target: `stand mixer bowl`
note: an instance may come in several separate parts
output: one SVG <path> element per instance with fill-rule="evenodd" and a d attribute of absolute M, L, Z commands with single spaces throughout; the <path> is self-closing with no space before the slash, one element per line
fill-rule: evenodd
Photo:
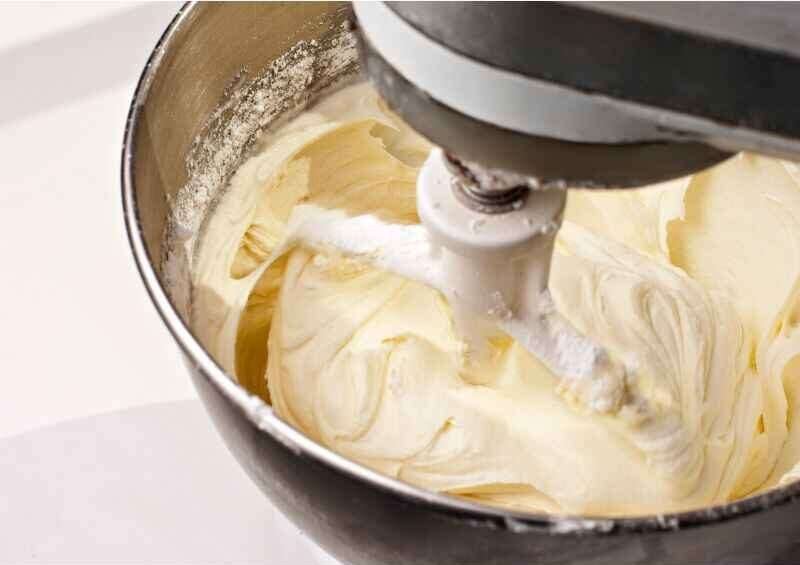
<path fill-rule="evenodd" d="M 792 563 L 800 550 L 800 482 L 731 504 L 682 513 L 628 518 L 553 516 L 509 511 L 480 505 L 419 489 L 373 472 L 320 446 L 278 418 L 269 407 L 226 375 L 199 343 L 166 285 L 162 241 L 176 193 L 189 180 L 188 160 L 210 117 L 223 124 L 230 113 L 214 111 L 231 100 L 268 66 L 300 41 L 324 43 L 352 17 L 347 3 L 197 4 L 185 5 L 162 36 L 143 72 L 128 115 L 122 158 L 122 191 L 125 219 L 132 252 L 149 295 L 183 353 L 189 373 L 208 412 L 228 448 L 265 495 L 318 544 L 344 564 L 361 565 L 408 563 L 424 565 L 496 564 L 505 565 L 569 563 L 575 565 L 610 563 L 684 564 L 688 563 L 765 564 Z"/>

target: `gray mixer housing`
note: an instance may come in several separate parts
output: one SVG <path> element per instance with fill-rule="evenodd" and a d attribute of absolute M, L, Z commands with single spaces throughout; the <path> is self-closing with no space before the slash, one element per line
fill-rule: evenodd
<path fill-rule="evenodd" d="M 533 177 L 538 184 L 565 184 L 572 187 L 635 187 L 692 173 L 727 158 L 731 152 L 747 150 L 788 159 L 800 159 L 800 5 L 796 3 L 588 2 L 571 3 L 521 2 L 389 2 L 356 4 L 366 72 L 393 108 L 413 127 L 457 158 Z"/>

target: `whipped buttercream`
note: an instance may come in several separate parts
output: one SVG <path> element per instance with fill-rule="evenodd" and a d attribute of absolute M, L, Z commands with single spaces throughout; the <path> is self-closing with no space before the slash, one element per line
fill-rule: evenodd
<path fill-rule="evenodd" d="M 280 416 L 317 441 L 369 467 L 414 484 L 492 504 L 528 510 L 598 514 L 638 514 L 690 508 L 739 498 L 800 476 L 800 331 L 800 175 L 794 165 L 744 154 L 701 174 L 637 191 L 571 192 L 551 269 L 550 290 L 554 305 L 570 323 L 635 369 L 613 410 L 597 410 L 581 401 L 521 345 L 502 333 L 492 340 L 490 357 L 478 365 L 467 363 L 449 300 L 430 286 L 377 268 L 368 259 L 291 239 L 290 218 L 306 207 L 417 230 L 414 180 L 431 147 L 390 113 L 367 85 L 355 85 L 339 91 L 265 139 L 259 151 L 242 165 L 207 219 L 193 263 L 191 325 L 207 349 L 245 387 L 269 401 Z M 350 247 L 373 249 L 366 229 Z"/>

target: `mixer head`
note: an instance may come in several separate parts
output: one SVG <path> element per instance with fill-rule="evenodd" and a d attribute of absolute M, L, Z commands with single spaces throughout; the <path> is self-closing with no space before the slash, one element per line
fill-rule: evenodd
<path fill-rule="evenodd" d="M 388 104 L 415 129 L 456 158 L 485 168 L 517 172 L 531 187 L 556 186 L 595 188 L 626 188 L 651 184 L 699 171 L 727 158 L 733 151 L 748 150 L 785 158 L 800 157 L 800 107 L 795 100 L 800 83 L 800 12 L 793 4 L 617 3 L 457 3 L 356 3 L 365 70 Z"/>

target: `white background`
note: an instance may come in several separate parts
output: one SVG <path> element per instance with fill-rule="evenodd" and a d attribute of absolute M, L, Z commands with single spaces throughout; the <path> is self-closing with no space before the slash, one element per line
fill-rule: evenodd
<path fill-rule="evenodd" d="M 256 490 L 223 447 L 198 403 L 176 348 L 145 294 L 127 245 L 121 214 L 119 171 L 124 122 L 137 78 L 154 44 L 178 8 L 178 4 L 25 4 L 0 4 L 0 334 L 0 563 L 268 563 L 272 564 L 313 563 L 316 551 Z"/>

